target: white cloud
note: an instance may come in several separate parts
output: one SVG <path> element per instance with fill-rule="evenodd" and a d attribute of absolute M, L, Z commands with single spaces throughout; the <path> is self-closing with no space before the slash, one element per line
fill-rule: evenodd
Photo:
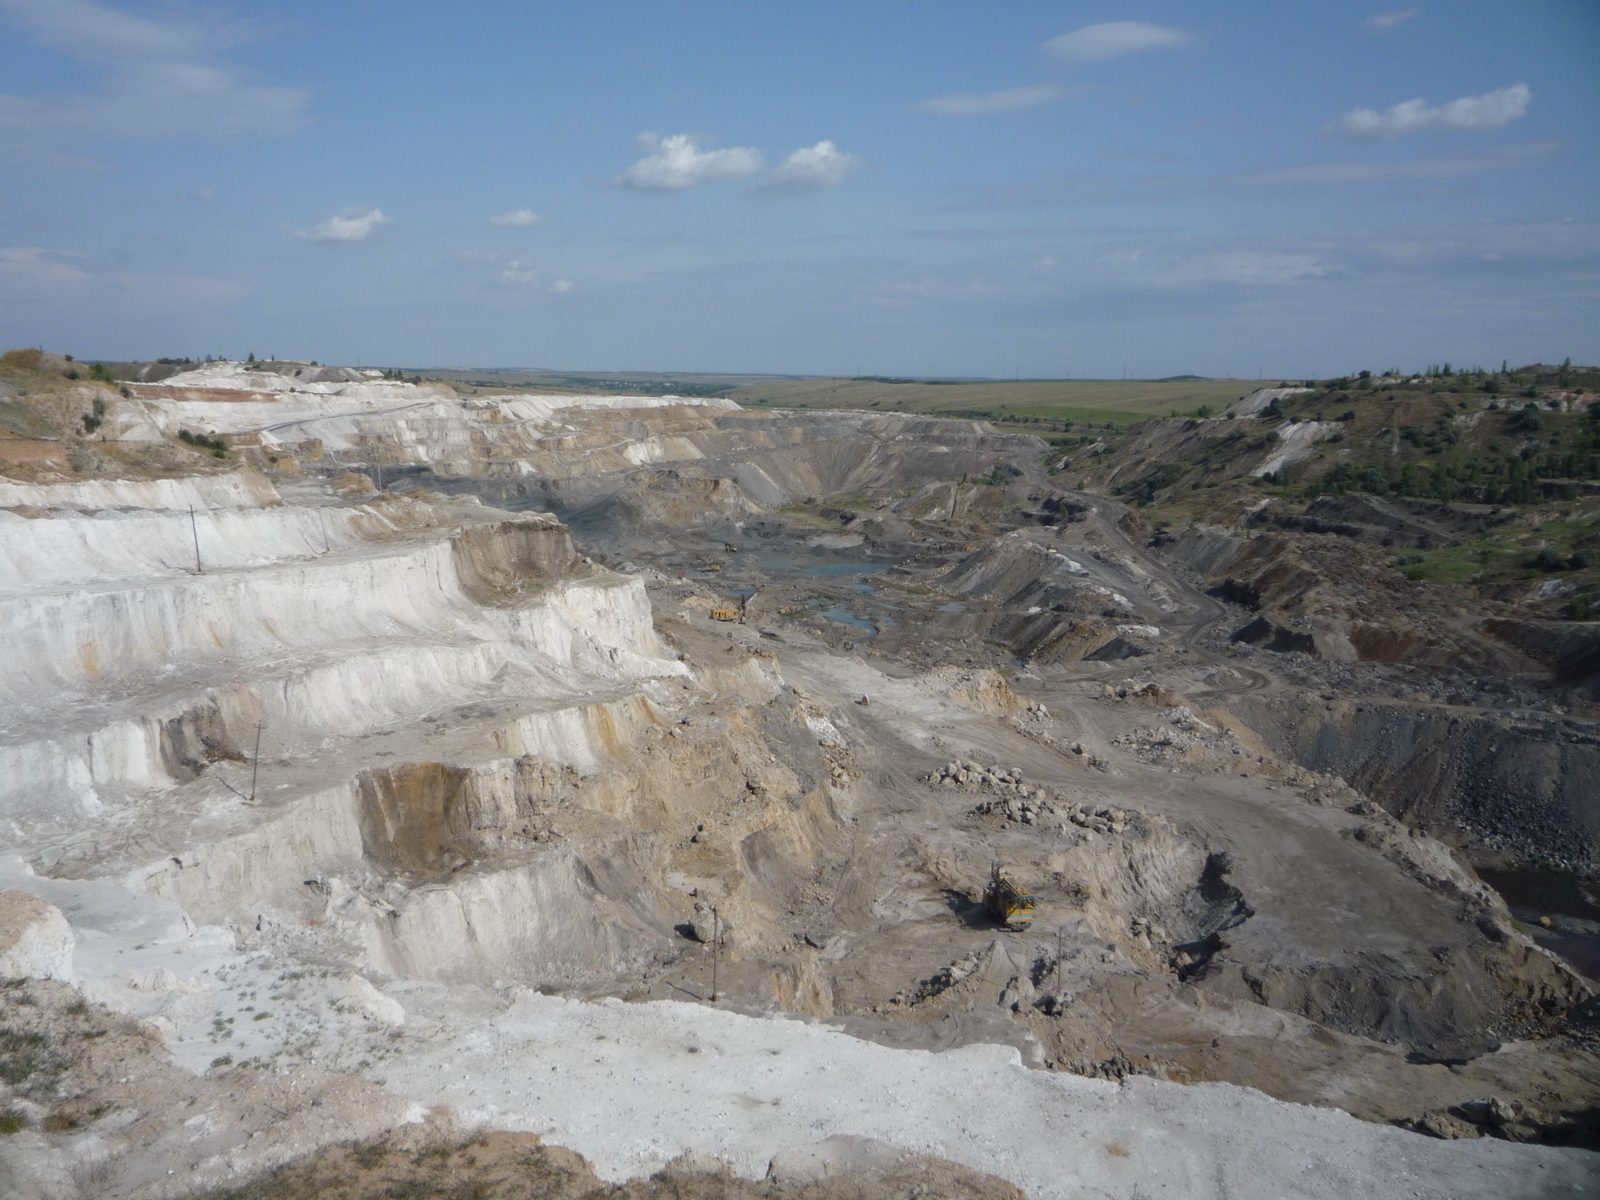
<path fill-rule="evenodd" d="M 153 140 L 283 134 L 301 126 L 310 93 L 306 90 L 251 83 L 244 71 L 218 58 L 221 47 L 248 35 L 240 27 L 173 16 L 153 18 L 132 15 L 91 0 L 0 0 L 0 14 L 27 30 L 40 45 L 68 53 L 102 74 L 98 88 L 88 91 L 51 91 L 30 95 L 0 94 L 0 143 L 46 166 L 84 165 L 64 150 L 65 143 L 94 139 Z"/>
<path fill-rule="evenodd" d="M 864 164 L 858 156 L 841 153 L 832 141 L 824 140 L 811 147 L 795 150 L 784 162 L 774 169 L 761 186 L 764 191 L 795 193 L 817 190 L 837 185 L 849 174 Z"/>
<path fill-rule="evenodd" d="M 697 135 L 679 134 L 658 138 L 652 134 L 640 134 L 640 142 L 652 152 L 628 169 L 618 180 L 622 185 L 637 191 L 671 192 L 710 182 L 748 176 L 760 170 L 764 162 L 759 151 L 748 147 L 735 147 L 717 150 L 701 150 Z"/>
<path fill-rule="evenodd" d="M 1331 134 L 1357 140 L 1385 140 L 1409 133 L 1427 131 L 1476 131 L 1498 129 L 1525 115 L 1531 101 L 1531 90 L 1521 82 L 1474 97 L 1464 97 L 1432 108 L 1420 99 L 1403 102 L 1382 113 L 1371 109 L 1359 109 L 1346 114 L 1326 129 Z"/>
<path fill-rule="evenodd" d="M 1044 44 L 1044 49 L 1055 57 L 1076 61 L 1096 61 L 1137 52 L 1181 46 L 1193 40 L 1193 35 L 1182 29 L 1137 21 L 1118 21 L 1087 26 L 1053 39 Z"/>
<path fill-rule="evenodd" d="M 525 208 L 491 216 L 488 221 L 492 225 L 504 227 L 526 227 L 544 223 L 544 218 L 530 209 Z"/>
<path fill-rule="evenodd" d="M 1363 27 L 1377 32 L 1387 32 L 1396 28 L 1420 14 L 1420 10 L 1414 9 L 1388 11 L 1366 19 L 1361 22 Z"/>
<path fill-rule="evenodd" d="M 987 93 L 957 93 L 933 98 L 916 103 L 913 107 L 921 111 L 940 115 L 975 116 L 1015 111 L 1035 107 L 1061 98 L 1064 93 L 1061 88 L 1051 85 L 1015 88 Z"/>
<path fill-rule="evenodd" d="M 539 281 L 539 271 L 529 264 L 513 259 L 498 276 L 498 282 L 503 286 L 535 286 Z"/>
<path fill-rule="evenodd" d="M 500 287 L 517 288 L 537 288 L 542 287 L 545 292 L 559 294 L 571 291 L 574 285 L 569 279 L 557 279 L 544 286 L 542 274 L 533 264 L 518 260 L 510 260 L 496 276 L 495 281 Z M 493 256 L 481 256 L 479 261 L 493 261 Z"/>
<path fill-rule="evenodd" d="M 378 226 L 389 223 L 389 219 L 378 209 L 347 208 L 318 222 L 309 230 L 301 230 L 296 235 L 302 239 L 320 242 L 349 242 L 365 240 Z"/>
<path fill-rule="evenodd" d="M 1304 164 L 1241 177 L 1236 182 L 1257 186 L 1296 185 L 1325 185 L 1416 180 L 1442 180 L 1500 171 L 1523 170 L 1540 165 L 1561 148 L 1561 142 L 1546 140 L 1492 150 L 1487 153 L 1386 163 L 1332 162 Z"/>

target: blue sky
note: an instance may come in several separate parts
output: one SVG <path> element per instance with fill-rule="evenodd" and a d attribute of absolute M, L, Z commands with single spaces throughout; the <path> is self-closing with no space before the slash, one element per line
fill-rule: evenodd
<path fill-rule="evenodd" d="M 136 4 L 113 0 L 0 0 L 0 340 L 104 358 L 259 354 L 384 365 L 1064 377 L 1330 374 L 1351 369 L 1600 358 L 1600 10 L 1591 0 L 1415 4 L 1078 4 L 420 3 Z"/>

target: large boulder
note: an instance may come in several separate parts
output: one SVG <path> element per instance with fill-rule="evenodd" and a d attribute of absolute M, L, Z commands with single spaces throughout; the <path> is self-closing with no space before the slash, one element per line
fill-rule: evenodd
<path fill-rule="evenodd" d="M 46 978 L 69 982 L 73 979 L 73 956 L 75 937 L 67 921 L 57 908 L 25 891 L 0 891 L 0 979 Z"/>

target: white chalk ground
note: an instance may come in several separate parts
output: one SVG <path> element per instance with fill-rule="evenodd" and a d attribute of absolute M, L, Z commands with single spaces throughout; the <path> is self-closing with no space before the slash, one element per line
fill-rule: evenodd
<path fill-rule="evenodd" d="M 1236 417 L 1248 417 L 1255 416 L 1266 409 L 1274 399 L 1281 401 L 1295 395 L 1310 393 L 1312 389 L 1301 387 L 1279 387 L 1257 389 L 1224 411 L 1230 412 Z"/>
<path fill-rule="evenodd" d="M 630 410 L 688 406 L 740 412 L 738 403 L 723 398 L 666 396 L 541 394 L 510 390 L 461 399 L 440 385 L 385 381 L 352 381 L 306 382 L 241 363 L 204 364 L 153 384 L 134 385 L 160 424 L 197 428 L 209 433 L 255 431 L 268 447 L 315 436 L 331 451 L 349 451 L 361 443 L 363 421 L 382 417 L 389 433 L 404 447 L 418 448 L 428 440 L 429 426 L 459 427 L 464 414 L 491 412 L 497 424 L 520 423 L 539 428 L 558 423 L 563 413 L 574 410 Z M 215 390 L 254 394 L 254 399 L 233 400 L 216 397 Z M 173 402 L 159 397 L 182 397 L 181 415 Z"/>
<path fill-rule="evenodd" d="M 495 990 L 394 982 L 379 996 L 356 977 L 239 953 L 226 930 L 193 926 L 175 904 L 131 893 L 116 883 L 40 879 L 15 857 L 0 860 L 0 887 L 30 891 L 63 909 L 78 935 L 78 983 L 95 999 L 158 1023 L 178 1063 L 201 1071 L 220 1053 L 363 1072 L 417 1106 L 449 1105 L 464 1123 L 534 1132 L 584 1155 L 611 1181 L 651 1172 L 688 1148 L 728 1160 L 744 1175 L 760 1177 L 772 1157 L 838 1135 L 862 1136 L 952 1160 L 1011 1180 L 1035 1200 L 1072 1197 L 1190 1197 L 1217 1200 L 1382 1197 L 1509 1199 L 1600 1195 L 1600 1155 L 1487 1140 L 1444 1142 L 1357 1120 L 1342 1112 L 1281 1103 L 1252 1090 L 1218 1084 L 1186 1086 L 1139 1078 L 1118 1084 L 1026 1069 L 1011 1047 L 979 1045 L 941 1053 L 892 1049 L 855 1039 L 823 1024 L 734 1014 L 691 1003 L 583 1003 L 512 987 Z M 231 1020 L 230 1035 L 219 1043 L 216 1023 Z"/>
<path fill-rule="evenodd" d="M 1277 429 L 1278 439 L 1275 449 L 1263 462 L 1249 472 L 1251 476 L 1258 477 L 1268 473 L 1277 472 L 1310 456 L 1316 443 L 1332 438 L 1341 431 L 1341 423 L 1335 422 L 1304 421 L 1286 424 Z"/>

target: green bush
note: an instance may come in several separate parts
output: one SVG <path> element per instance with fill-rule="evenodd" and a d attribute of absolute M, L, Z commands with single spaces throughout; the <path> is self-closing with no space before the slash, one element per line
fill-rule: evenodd
<path fill-rule="evenodd" d="M 0 1027 L 0 1079 L 14 1087 L 23 1084 L 35 1074 L 46 1070 L 53 1066 L 54 1059 L 46 1038 L 41 1034 L 17 1031 L 8 1027 Z"/>
<path fill-rule="evenodd" d="M 200 450 L 206 451 L 219 458 L 227 458 L 228 446 L 225 440 L 219 437 L 212 438 L 202 434 L 196 434 L 186 429 L 180 429 L 178 436 L 179 440 Z"/>

